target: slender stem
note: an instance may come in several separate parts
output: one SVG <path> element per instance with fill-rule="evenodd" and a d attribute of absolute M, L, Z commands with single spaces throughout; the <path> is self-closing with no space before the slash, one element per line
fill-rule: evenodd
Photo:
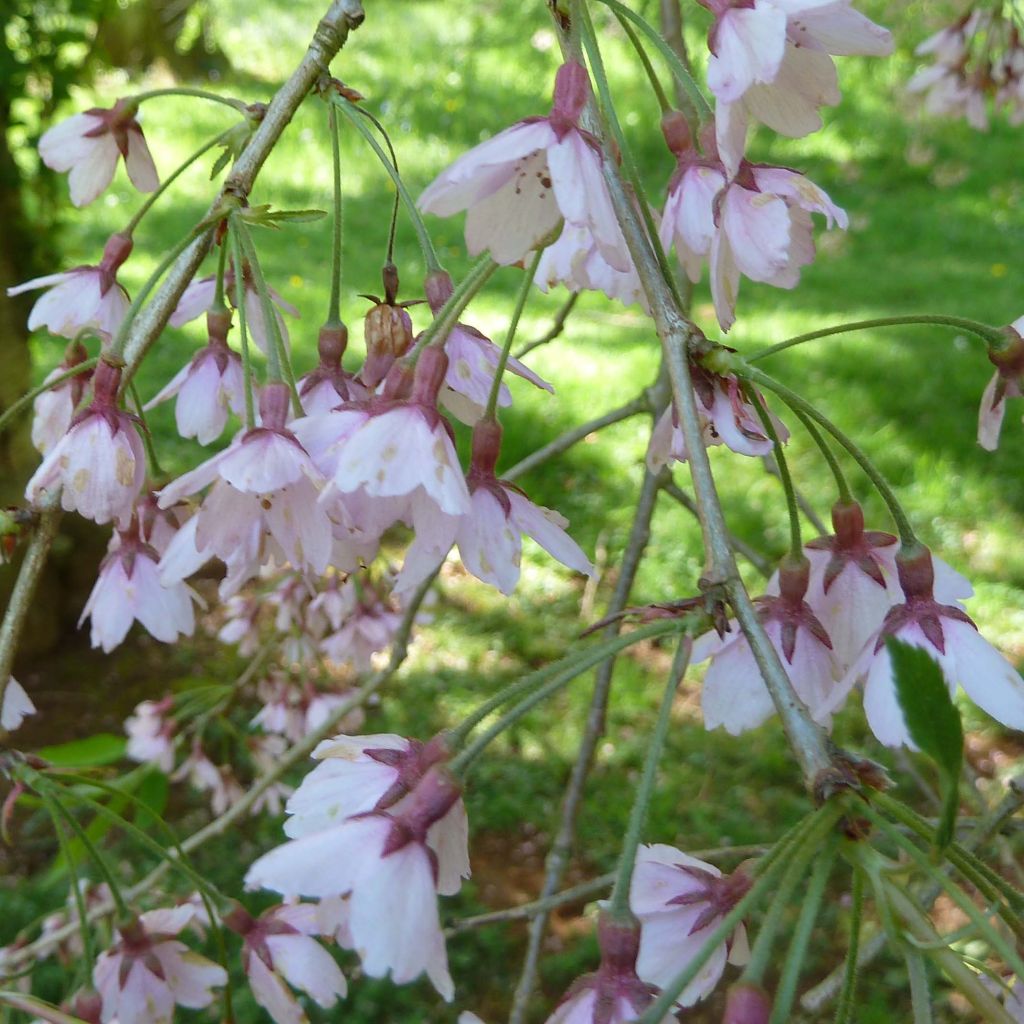
<path fill-rule="evenodd" d="M 861 925 L 863 916 L 864 890 L 864 871 L 857 865 L 853 864 L 850 917 L 846 958 L 843 973 L 843 979 L 835 1016 L 834 1024 L 853 1024 L 858 974 L 858 963 Z"/>
<path fill-rule="evenodd" d="M 343 213 L 341 175 L 341 158 L 339 132 L 337 120 L 337 107 L 333 104 L 328 104 L 329 132 L 331 140 L 333 167 L 334 210 L 331 290 L 326 324 L 337 325 L 341 323 L 340 304 L 342 269 L 342 217 Z"/>
<path fill-rule="evenodd" d="M 913 1024 L 933 1024 L 933 1019 L 931 1011 L 931 999 L 928 983 L 926 966 L 922 953 L 908 945 L 902 950 L 907 970 L 912 1004 Z"/>
<path fill-rule="evenodd" d="M 484 254 L 470 269 L 466 275 L 455 287 L 452 294 L 437 313 L 426 329 L 422 332 L 413 348 L 404 358 L 413 363 L 428 345 L 442 345 L 465 309 L 499 267 L 488 254 Z"/>
<path fill-rule="evenodd" d="M 359 117 L 366 117 L 366 112 L 337 94 L 332 94 L 328 101 L 336 106 L 360 132 L 377 155 L 381 163 L 392 179 L 405 206 L 418 238 L 428 273 L 433 273 L 443 269 L 440 263 L 424 222 L 414 201 L 398 171 L 370 130 Z"/>
<path fill-rule="evenodd" d="M 947 976 L 949 980 L 967 999 L 986 1021 L 996 1024 L 1014 1024 L 1013 1019 L 996 998 L 982 983 L 974 972 L 963 963 L 958 954 L 951 949 L 942 946 L 933 951 L 931 956 Z M 902 919 L 911 934 L 920 941 L 930 944 L 941 942 L 941 938 L 923 910 L 898 886 L 883 880 L 886 899 Z"/>
<path fill-rule="evenodd" d="M 503 376 L 521 316 L 532 289 L 535 275 L 544 250 L 537 249 L 523 277 L 498 361 L 496 365 L 484 415 L 484 419 L 494 419 Z"/>
<path fill-rule="evenodd" d="M 215 295 L 211 309 L 221 311 L 226 309 L 225 294 L 226 263 L 228 246 L 226 241 L 222 240 L 219 247 L 217 269 L 215 279 Z M 230 233 L 230 221 L 228 227 Z"/>
<path fill-rule="evenodd" d="M 449 771 L 457 776 L 465 774 L 490 743 L 526 715 L 536 706 L 557 692 L 584 672 L 620 651 L 645 639 L 679 630 L 679 623 L 673 621 L 653 623 L 618 637 L 606 644 L 597 646 L 528 695 L 506 712 L 482 734 L 464 748 L 448 765 Z"/>
<path fill-rule="evenodd" d="M 239 319 L 241 357 L 244 381 L 244 391 L 247 429 L 252 430 L 255 426 L 254 376 L 247 324 L 244 276 L 241 270 L 244 264 L 238 230 L 234 221 L 230 219 L 228 233 L 230 237 L 234 267 L 235 304 Z"/>
<path fill-rule="evenodd" d="M 662 114 L 670 110 L 671 106 L 648 55 L 635 31 L 627 18 L 620 12 L 613 9 L 613 13 L 640 59 L 656 97 Z"/>
<path fill-rule="evenodd" d="M 387 148 L 389 157 L 396 173 L 401 174 L 396 151 L 389 135 L 381 122 L 373 114 L 361 107 L 355 109 L 374 125 L 383 139 Z M 397 228 L 398 213 L 402 203 L 402 196 L 396 187 L 390 220 L 386 253 L 386 263 L 393 263 L 394 246 Z"/>
<path fill-rule="evenodd" d="M 692 63 L 685 44 L 683 17 L 679 0 L 659 0 L 659 30 L 662 38 L 679 61 L 688 78 L 693 79 Z M 692 126 L 696 126 L 701 119 L 688 89 L 677 77 L 674 77 L 676 103 Z M 692 284 L 687 280 L 686 284 L 692 291 Z"/>
<path fill-rule="evenodd" d="M 825 890 L 836 856 L 838 841 L 834 835 L 827 846 L 818 854 L 801 905 L 800 912 L 775 995 L 769 1024 L 786 1024 L 791 1019 L 790 1014 L 801 971 L 807 960 L 807 950 Z"/>
<path fill-rule="evenodd" d="M 58 842 L 62 857 L 66 863 L 72 892 L 78 918 L 85 963 L 86 967 L 94 963 L 96 958 L 93 937 L 88 918 L 87 908 L 75 862 L 56 801 L 52 795 L 44 791 L 39 794 L 49 814 Z"/>
<path fill-rule="evenodd" d="M 229 106 L 238 111 L 244 112 L 247 106 L 244 101 L 234 98 L 226 97 L 204 89 L 192 87 L 176 86 L 149 90 L 132 95 L 129 99 L 132 103 L 139 104 L 151 99 L 167 96 L 187 96 L 205 99 L 214 102 Z"/>
<path fill-rule="evenodd" d="M 720 921 L 710 933 L 699 950 L 686 967 L 673 978 L 637 1020 L 637 1024 L 658 1024 L 672 1011 L 679 996 L 697 975 L 721 944 L 729 939 L 737 925 L 764 900 L 773 897 L 781 875 L 787 871 L 791 862 L 786 856 L 777 856 L 760 873 L 749 890 Z M 814 848 L 834 826 L 843 811 L 832 802 L 820 808 L 803 821 L 787 846 L 787 850 L 797 843 L 799 852 L 808 847 Z"/>
<path fill-rule="evenodd" d="M 250 267 L 260 300 L 264 319 L 270 334 L 270 342 L 268 346 L 268 375 L 274 380 L 283 380 L 288 384 L 292 397 L 293 410 L 297 416 L 301 416 L 303 411 L 289 354 L 282 335 L 280 323 L 259 260 L 258 254 L 247 225 L 241 218 L 237 218 L 238 234 L 244 253 Z"/>
<path fill-rule="evenodd" d="M 909 548 L 919 543 L 909 519 L 891 486 L 864 451 L 844 432 L 814 406 L 792 390 L 761 371 L 750 368 L 744 371 L 750 380 L 772 391 L 795 411 L 800 410 L 817 422 L 845 448 L 866 474 L 885 502 L 895 522 L 902 544 Z"/>
<path fill-rule="evenodd" d="M 66 381 L 82 373 L 89 371 L 98 364 L 98 358 L 91 358 L 80 363 L 31 390 L 14 402 L 0 415 L 0 430 L 3 430 L 7 423 L 38 397 L 46 392 L 59 386 Z"/>
<path fill-rule="evenodd" d="M 605 728 L 606 712 L 615 665 L 613 659 L 607 659 L 597 671 L 580 745 L 562 799 L 557 830 L 545 860 L 545 875 L 540 897 L 545 899 L 558 889 L 569 860 L 574 840 L 576 821 L 597 747 Z M 605 612 L 613 616 L 622 611 L 628 603 L 642 557 L 650 538 L 650 527 L 656 505 L 660 476 L 645 469 L 630 533 L 620 564 L 619 577 Z M 509 1024 L 523 1024 L 536 979 L 547 918 L 546 914 L 540 914 L 531 922 L 526 955 L 514 995 Z M 620 624 L 614 620 L 605 630 L 606 638 L 615 638 Z"/>
<path fill-rule="evenodd" d="M 147 421 L 142 403 L 134 381 L 131 381 L 128 387 L 129 394 L 135 407 L 135 414 L 139 420 L 141 429 L 140 431 L 145 449 L 150 479 L 157 480 L 164 476 L 164 472 L 159 462 L 152 434 Z"/>
<path fill-rule="evenodd" d="M 518 478 L 549 459 L 561 454 L 591 434 L 597 431 L 649 410 L 649 403 L 645 394 L 641 394 L 624 405 L 569 430 L 520 461 L 502 474 L 502 478 L 510 481 Z"/>
<path fill-rule="evenodd" d="M 143 204 L 130 220 L 122 233 L 130 237 L 143 218 L 157 201 L 181 174 L 210 150 L 225 141 L 234 129 L 229 129 L 205 143 L 188 157 L 172 173 L 162 180 L 155 191 L 149 194 Z"/>
<path fill-rule="evenodd" d="M 799 510 L 796 493 L 782 445 L 775 426 L 760 394 L 754 388 L 745 388 L 748 399 L 754 403 L 766 434 L 773 443 L 773 453 L 786 500 L 790 529 L 790 554 L 793 559 L 799 560 L 803 558 L 803 549 Z"/>
<path fill-rule="evenodd" d="M 971 319 L 937 314 L 911 314 L 907 315 L 869 319 L 831 326 L 789 338 L 745 357 L 748 362 L 753 363 L 787 349 L 815 340 L 840 334 L 891 326 L 917 325 L 946 326 L 965 331 L 982 339 L 988 344 L 998 343 L 1004 340 L 1000 329 Z"/>
<path fill-rule="evenodd" d="M 990 943 L 1018 977 L 1024 977 L 1024 961 L 977 907 L 972 900 L 939 869 L 923 851 L 891 825 L 886 818 L 867 804 L 859 808 L 871 821 L 931 879 L 936 882 L 973 923 L 985 940 Z"/>
<path fill-rule="evenodd" d="M 57 533 L 61 515 L 59 495 L 54 494 L 47 496 L 31 539 L 25 553 L 0 626 L 0 708 L 2 708 L 22 630 L 35 595 L 36 588 L 44 568 L 49 550 Z M 5 737 L 6 731 L 0 726 L 0 738 Z"/>
<path fill-rule="evenodd" d="M 189 246 L 210 230 L 210 226 L 205 219 L 194 227 L 185 238 L 178 241 L 164 257 L 131 302 L 114 338 L 107 349 L 107 354 L 116 359 L 123 359 L 130 330 L 136 317 L 151 292 L 161 278 Z M 122 390 L 126 387 L 133 374 L 126 367 L 122 379 Z"/>
<path fill-rule="evenodd" d="M 840 501 L 844 504 L 852 504 L 854 500 L 844 473 L 831 447 L 809 415 L 802 410 L 793 409 L 794 413 L 799 418 L 805 429 L 823 456 L 834 478 L 838 492 Z"/>
<path fill-rule="evenodd" d="M 531 351 L 556 339 L 563 333 L 568 317 L 577 303 L 581 293 L 577 290 L 571 293 L 556 314 L 548 331 L 537 338 L 523 345 L 515 355 L 516 359 L 521 359 Z"/>
<path fill-rule="evenodd" d="M 639 15 L 617 0 L 598 0 L 619 16 L 633 22 L 651 41 L 662 54 L 668 63 L 676 80 L 690 98 L 702 124 L 712 119 L 712 111 L 709 103 L 695 80 L 678 56 L 660 35 L 657 30 Z"/>
<path fill-rule="evenodd" d="M 613 919 L 630 917 L 629 896 L 631 881 L 641 834 L 646 821 L 649 804 L 655 788 L 658 764 L 668 729 L 672 708 L 680 682 L 689 664 L 693 640 L 685 635 L 678 644 L 662 699 L 654 730 L 649 738 L 643 772 L 633 803 L 619 860 L 609 908 L 610 915 Z"/>

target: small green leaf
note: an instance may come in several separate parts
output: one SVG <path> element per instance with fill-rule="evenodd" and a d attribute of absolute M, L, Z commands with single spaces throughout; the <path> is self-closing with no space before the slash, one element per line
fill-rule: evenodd
<path fill-rule="evenodd" d="M 136 804 L 133 820 L 140 828 L 149 829 L 156 827 L 156 823 L 153 819 L 161 816 L 166 807 L 169 793 L 168 777 L 159 769 L 154 767 L 144 775 L 136 791 L 136 795 L 141 804 Z"/>
<path fill-rule="evenodd" d="M 120 760 L 124 755 L 127 740 L 123 737 L 107 733 L 100 733 L 82 739 L 40 749 L 36 753 L 39 757 L 52 764 L 61 767 L 92 767 L 110 764 Z"/>
<path fill-rule="evenodd" d="M 938 663 L 924 650 L 887 636 L 886 644 L 892 662 L 897 698 L 904 715 L 910 737 L 917 746 L 936 763 L 939 772 L 943 801 L 943 807 L 935 839 L 937 848 L 944 849 L 952 840 L 959 803 L 958 789 L 963 757 L 963 734 L 961 721 Z"/>

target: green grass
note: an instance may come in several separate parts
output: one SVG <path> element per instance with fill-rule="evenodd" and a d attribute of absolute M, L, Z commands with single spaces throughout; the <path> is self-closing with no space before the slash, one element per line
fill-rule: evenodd
<path fill-rule="evenodd" d="M 1021 133 L 998 121 L 984 137 L 959 124 L 926 120 L 902 93 L 927 4 L 905 11 L 900 53 L 890 62 L 843 61 L 843 106 L 826 113 L 826 130 L 797 143 L 758 135 L 755 154 L 803 170 L 851 214 L 851 231 L 821 238 L 819 256 L 792 293 L 744 282 L 731 344 L 744 352 L 829 323 L 918 311 L 946 312 L 1007 324 L 1021 314 L 1018 260 L 1024 238 L 1024 200 L 1017 178 Z M 973 441 L 977 403 L 991 369 L 979 346 L 948 331 L 915 326 L 821 341 L 772 359 L 764 367 L 815 402 L 867 449 L 896 487 L 922 537 L 976 584 L 970 609 L 982 630 L 1017 662 L 1024 658 L 1023 436 L 1012 404 L 999 452 L 984 454 Z M 464 149 L 518 118 L 546 111 L 557 52 L 542 3 L 525 7 L 500 0 L 467 6 L 408 0 L 373 6 L 332 70 L 359 91 L 392 132 L 404 175 L 414 195 Z M 558 655 L 581 627 L 582 586 L 531 550 L 518 593 L 508 602 L 455 569 L 445 575 L 435 624 L 426 630 L 411 671 L 383 697 L 366 727 L 425 735 L 454 722 L 507 679 Z M 467 793 L 477 877 L 445 911 L 456 915 L 529 898 L 540 884 L 543 857 L 585 713 L 588 681 L 583 678 L 492 746 Z M 741 740 L 702 731 L 697 683 L 690 680 L 678 705 L 646 836 L 690 848 L 771 840 L 806 808 L 805 800 L 774 721 Z M 658 340 L 644 315 L 586 295 L 559 341 L 537 350 L 527 362 L 557 387 L 554 399 L 514 380 L 515 407 L 506 415 L 506 467 L 580 421 L 623 402 L 654 376 Z M 637 418 L 612 428 L 519 481 L 534 499 L 566 513 L 583 548 L 606 552 L 590 617 L 597 617 L 611 591 L 642 471 L 647 424 Z M 574 881 L 611 868 L 653 721 L 666 654 L 649 649 L 620 663 L 609 718 L 580 822 Z M 237 71 L 224 88 L 249 100 L 266 100 L 297 60 L 320 12 L 312 0 L 258 7 L 227 0 L 215 5 L 219 36 Z M 351 327 L 356 365 L 365 292 L 378 292 L 392 191 L 384 175 L 351 132 L 344 137 L 345 251 L 343 314 Z M 268 278 L 303 314 L 291 327 L 297 371 L 309 367 L 327 305 L 330 224 L 325 221 L 256 236 Z M 325 110 L 310 100 L 268 163 L 252 198 L 281 208 L 330 207 L 331 169 Z M 788 530 L 779 485 L 755 463 L 716 449 L 711 455 L 732 529 L 773 556 L 783 552 Z M 524 929 L 520 925 L 458 937 L 450 946 L 462 1007 L 499 1020 L 515 977 Z M 658 508 L 649 551 L 634 594 L 637 603 L 693 594 L 702 563 L 698 529 L 688 515 L 668 502 Z M 656 130 L 656 109 L 616 27 L 603 25 L 611 80 L 652 196 L 659 200 L 671 167 Z M 166 247 L 200 217 L 214 188 L 195 167 L 140 227 L 125 283 L 137 289 Z M 144 107 L 146 133 L 164 174 L 231 119 L 227 108 L 168 99 Z M 133 682 L 98 719 L 114 732 L 135 701 L 214 670 L 178 657 L 168 668 L 152 643 L 116 663 Z M 113 188 L 91 208 L 67 218 L 66 265 L 94 261 L 107 234 L 121 226 L 137 203 L 121 171 Z M 434 1009 L 423 988 L 359 982 L 345 1008 L 346 1021 L 454 1020 L 450 1009 Z M 576 973 L 594 967 L 593 943 L 575 918 L 562 913 L 544 969 L 537 1021 Z M 226 888 L 236 887 L 247 863 L 273 840 L 273 830 L 251 828 L 212 848 L 203 860 Z M 139 375 L 140 392 L 149 398 L 202 341 L 194 326 L 167 333 Z M 798 483 L 823 516 L 834 499 L 830 475 L 804 434 L 795 429 L 788 453 Z M 1016 762 L 1012 739 L 972 712 L 977 762 L 992 794 Z M 518 273 L 504 270 L 473 304 L 466 319 L 500 339 L 512 305 Z M 864 1024 L 906 1013 L 891 961 L 865 977 Z M 178 472 L 205 456 L 174 437 L 171 405 L 150 415 L 165 467 Z M 442 261 L 457 277 L 466 269 L 460 218 L 428 221 Z M 397 232 L 404 298 L 418 296 L 424 267 L 405 219 Z M 520 329 L 524 341 L 544 330 L 562 295 L 532 299 Z M 839 738 L 891 764 L 866 736 L 857 707 L 839 718 Z M 710 337 L 720 338 L 704 282 L 696 289 L 695 316 Z M 873 526 L 887 529 L 883 505 L 850 469 Z M 62 345 L 42 337 L 34 343 L 40 377 L 58 358 Z M 25 889 L 11 909 L 14 924 L 38 911 L 40 896 Z M 836 944 L 821 933 L 823 953 L 808 969 L 817 978 L 836 962 Z M 76 104 L 109 103 L 125 86 L 115 80 Z M 687 1020 L 718 1020 L 719 1002 Z M 829 930 L 844 912 L 835 904 L 826 911 Z M 704 53 L 693 28 L 692 52 Z"/>

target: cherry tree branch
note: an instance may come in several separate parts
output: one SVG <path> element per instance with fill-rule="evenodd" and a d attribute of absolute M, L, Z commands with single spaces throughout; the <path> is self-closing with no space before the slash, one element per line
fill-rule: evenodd
<path fill-rule="evenodd" d="M 570 294 L 553 319 L 551 327 L 542 335 L 521 347 L 515 354 L 515 359 L 521 359 L 531 351 L 556 339 L 563 333 L 568 318 L 580 297 L 581 292 L 575 291 Z"/>

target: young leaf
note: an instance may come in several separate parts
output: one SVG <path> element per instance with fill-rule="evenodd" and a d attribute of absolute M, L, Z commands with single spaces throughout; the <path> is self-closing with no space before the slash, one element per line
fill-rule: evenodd
<path fill-rule="evenodd" d="M 39 757 L 52 764 L 61 767 L 93 767 L 111 764 L 123 758 L 127 740 L 123 737 L 107 733 L 99 733 L 81 739 L 58 745 L 42 748 L 36 752 Z"/>
<path fill-rule="evenodd" d="M 892 637 L 886 637 L 886 643 L 892 663 L 897 697 L 911 737 L 915 744 L 936 763 L 939 772 L 943 801 L 943 807 L 935 838 L 936 846 L 943 850 L 952 840 L 958 805 L 958 786 L 963 756 L 963 733 L 960 717 L 953 702 L 939 665 L 925 650 L 902 642 Z"/>

